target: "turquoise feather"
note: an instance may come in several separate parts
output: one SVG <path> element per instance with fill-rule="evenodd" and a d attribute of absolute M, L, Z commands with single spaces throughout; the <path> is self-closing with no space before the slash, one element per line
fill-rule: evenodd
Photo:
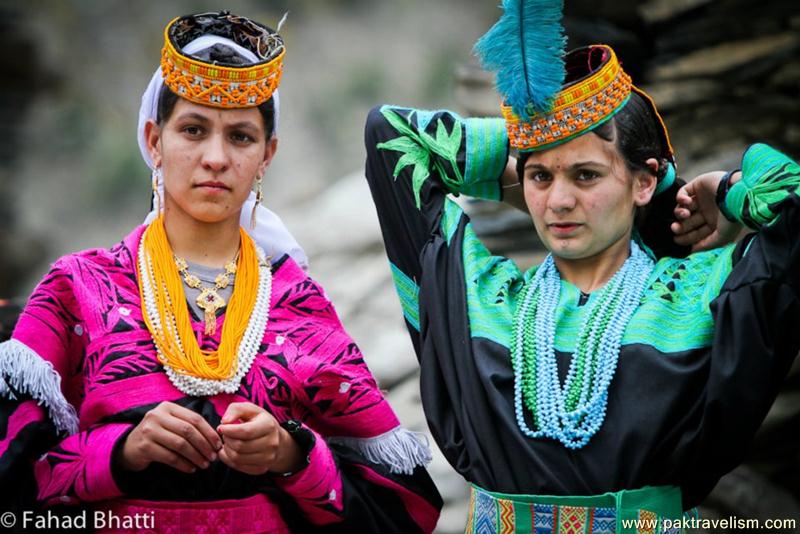
<path fill-rule="evenodd" d="M 549 112 L 556 94 L 560 91 L 565 78 L 564 51 L 566 40 L 561 22 L 563 6 L 563 0 L 503 0 L 502 5 L 504 12 L 498 21 L 475 45 L 475 49 L 485 69 L 496 72 L 496 83 L 498 90 L 517 115 L 523 118 L 529 118 L 531 114 Z"/>

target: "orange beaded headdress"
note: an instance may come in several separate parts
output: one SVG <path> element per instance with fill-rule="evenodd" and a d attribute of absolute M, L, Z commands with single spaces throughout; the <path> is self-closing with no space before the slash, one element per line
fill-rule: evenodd
<path fill-rule="evenodd" d="M 164 32 L 165 43 L 162 51 L 161 66 L 165 85 L 178 96 L 199 104 L 223 108 L 240 108 L 257 106 L 267 101 L 278 87 L 282 73 L 285 48 L 282 38 L 273 30 L 257 22 L 223 11 L 218 13 L 207 13 L 178 17 L 168 24 Z M 211 63 L 182 52 L 183 47 L 200 35 L 216 35 L 224 37 L 253 52 L 258 61 L 245 66 L 216 61 Z"/>
<path fill-rule="evenodd" d="M 497 72 L 497 86 L 504 99 L 501 109 L 504 117 L 511 146 L 523 152 L 547 149 L 570 140 L 597 127 L 611 118 L 628 102 L 631 92 L 636 92 L 647 102 L 660 125 L 664 157 L 674 161 L 667 130 L 650 97 L 632 84 L 630 76 L 625 73 L 612 48 L 602 44 L 579 48 L 564 54 L 565 40 L 560 22 L 562 3 L 557 0 L 503 0 L 504 12 L 499 21 L 476 43 L 476 51 L 487 68 Z"/>

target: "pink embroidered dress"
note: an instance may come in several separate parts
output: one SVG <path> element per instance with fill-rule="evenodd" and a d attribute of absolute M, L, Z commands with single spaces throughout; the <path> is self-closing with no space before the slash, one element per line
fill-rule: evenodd
<path fill-rule="evenodd" d="M 143 321 L 136 267 L 138 245 L 145 227 L 139 227 L 114 248 L 84 251 L 61 258 L 34 291 L 9 341 L 0 344 L 0 489 L 4 509 L 29 510 L 40 506 L 74 514 L 77 510 L 110 511 L 118 515 L 152 514 L 154 532 L 259 532 L 431 532 L 438 518 L 441 500 L 423 465 L 431 456 L 416 435 L 402 428 L 321 288 L 286 255 L 274 262 L 269 320 L 258 354 L 235 393 L 201 397 L 188 396 L 173 386 L 157 358 L 153 340 Z M 303 424 L 294 437 L 307 452 L 308 464 L 291 476 L 243 474 L 217 461 L 208 468 L 188 475 L 156 462 L 141 472 L 127 472 L 117 467 L 113 454 L 146 412 L 166 400 L 198 412 L 215 428 L 230 402 L 249 401 L 265 408 L 280 422 L 296 420 Z M 193 327 L 203 350 L 217 349 L 221 328 L 212 336 L 203 335 L 203 321 L 193 316 Z"/>

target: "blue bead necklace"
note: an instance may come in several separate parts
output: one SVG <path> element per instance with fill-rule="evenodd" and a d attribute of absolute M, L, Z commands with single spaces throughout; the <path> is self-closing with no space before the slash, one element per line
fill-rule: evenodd
<path fill-rule="evenodd" d="M 599 429 L 605 418 L 609 387 L 615 373 L 623 334 L 639 303 L 654 266 L 653 260 L 632 240 L 631 255 L 598 294 L 586 312 L 578 336 L 576 348 L 563 387 L 559 382 L 555 351 L 556 315 L 560 295 L 561 279 L 551 253 L 523 289 L 514 318 L 511 355 L 514 372 L 515 409 L 518 426 L 525 435 L 532 438 L 549 438 L 559 440 L 566 448 L 575 449 L 583 447 Z M 535 430 L 530 429 L 523 417 L 523 406 L 533 415 Z"/>

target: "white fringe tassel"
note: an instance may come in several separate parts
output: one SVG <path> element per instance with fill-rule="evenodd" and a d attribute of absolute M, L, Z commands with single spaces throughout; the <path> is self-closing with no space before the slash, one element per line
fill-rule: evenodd
<path fill-rule="evenodd" d="M 48 408 L 51 419 L 58 430 L 70 434 L 78 433 L 78 418 L 74 407 L 68 403 L 61 391 L 61 378 L 50 362 L 43 359 L 35 352 L 24 344 L 17 340 L 12 339 L 0 344 L 0 396 L 12 399 L 16 398 L 11 388 L 19 392 L 28 394 L 38 401 L 39 405 L 43 405 Z"/>
<path fill-rule="evenodd" d="M 357 451 L 372 463 L 388 466 L 391 473 L 411 475 L 416 467 L 427 465 L 432 459 L 427 437 L 423 432 L 413 432 L 399 426 L 394 429 L 372 438 L 334 437 L 329 439 L 330 442 L 341 444 Z"/>

